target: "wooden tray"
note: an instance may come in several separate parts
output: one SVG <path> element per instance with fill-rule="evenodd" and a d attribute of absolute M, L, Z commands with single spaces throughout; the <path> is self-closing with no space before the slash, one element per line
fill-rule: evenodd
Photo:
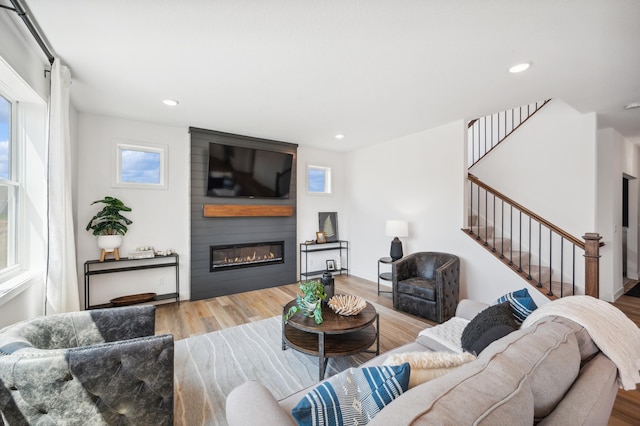
<path fill-rule="evenodd" d="M 109 301 L 115 306 L 125 306 L 145 302 L 153 300 L 157 293 L 141 293 L 143 294 L 138 294 L 119 297 Z"/>

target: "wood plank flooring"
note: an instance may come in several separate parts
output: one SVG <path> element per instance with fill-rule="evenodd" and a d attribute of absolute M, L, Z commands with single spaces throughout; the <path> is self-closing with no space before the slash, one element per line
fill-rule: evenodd
<path fill-rule="evenodd" d="M 156 333 L 166 333 L 173 334 L 175 340 L 183 339 L 191 335 L 200 334 L 259 320 L 282 314 L 283 306 L 294 298 L 297 293 L 297 286 L 293 284 L 284 286 L 197 301 L 190 301 L 173 304 L 159 305 L 157 309 L 156 322 Z M 380 317 L 380 339 L 381 351 L 386 351 L 416 339 L 418 332 L 433 323 L 423 319 L 393 310 L 391 294 L 377 295 L 376 285 L 369 281 L 354 277 L 336 276 L 336 293 L 354 294 L 364 298 L 375 305 Z"/>
<path fill-rule="evenodd" d="M 636 390 L 630 391 L 625 391 L 619 390 L 613 409 L 611 417 L 609 422 L 609 426 L 635 426 L 640 425 L 640 389 L 636 388 Z M 640 326 L 640 298 L 622 295 L 613 305 L 619 309 L 627 315 L 636 325 Z M 635 285 L 637 281 L 630 281 L 625 283 L 625 291 L 627 291 Z"/>
<path fill-rule="evenodd" d="M 197 301 L 188 301 L 177 304 L 158 305 L 156 320 L 156 334 L 168 333 L 174 335 L 175 340 L 183 339 L 191 335 L 200 334 L 259 320 L 282 314 L 282 307 L 296 295 L 297 289 L 296 284 Z M 414 340 L 418 333 L 427 326 L 435 324 L 426 320 L 393 310 L 391 294 L 377 295 L 376 284 L 370 281 L 351 276 L 336 276 L 336 293 L 347 293 L 361 296 L 375 305 L 380 315 L 380 345 L 381 353 Z M 640 425 L 640 390 L 630 391 L 619 391 L 608 426 L 623 426 Z M 627 296 L 623 296 L 613 304 L 620 309 L 633 321 L 640 326 L 640 298 Z"/>

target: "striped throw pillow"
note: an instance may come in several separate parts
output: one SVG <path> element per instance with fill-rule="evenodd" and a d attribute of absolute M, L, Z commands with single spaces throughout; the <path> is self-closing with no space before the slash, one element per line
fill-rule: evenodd
<path fill-rule="evenodd" d="M 407 390 L 410 376 L 410 367 L 407 362 L 399 366 L 381 366 L 361 368 L 351 368 L 322 382 L 307 394 L 292 410 L 292 415 L 299 425 L 309 426 L 348 425 L 365 425 L 381 410 L 393 400 Z"/>
<path fill-rule="evenodd" d="M 500 304 L 508 301 L 510 305 L 511 311 L 518 326 L 525 320 L 527 316 L 533 312 L 538 307 L 529 294 L 527 289 L 523 287 L 523 289 L 506 294 L 500 297 L 494 304 Z"/>

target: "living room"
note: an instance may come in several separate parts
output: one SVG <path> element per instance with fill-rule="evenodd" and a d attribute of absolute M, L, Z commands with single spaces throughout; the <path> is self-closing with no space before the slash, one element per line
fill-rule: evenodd
<path fill-rule="evenodd" d="M 143 96 L 145 90 L 127 82 L 127 90 L 138 98 L 122 98 L 122 113 L 87 106 L 115 95 L 91 87 L 89 76 L 122 73 L 109 67 L 119 59 L 98 61 L 83 70 L 74 59 L 86 46 L 79 39 L 75 45 L 68 41 L 78 29 L 62 31 L 67 21 L 51 10 L 69 6 L 35 1 L 27 2 L 53 47 L 72 72 L 71 151 L 78 299 L 83 300 L 83 263 L 100 255 L 94 236 L 84 228 L 96 209 L 91 203 L 108 195 L 118 197 L 133 209 L 129 216 L 133 222 L 120 249 L 123 254 L 142 246 L 173 250 L 180 255 L 180 300 L 190 300 L 190 215 L 190 126 L 297 143 L 296 231 L 298 243 L 314 238 L 318 227 L 318 212 L 337 212 L 339 237 L 350 242 L 350 275 L 376 283 L 378 258 L 388 255 L 390 239 L 383 229 L 387 219 L 403 219 L 409 223 L 409 236 L 403 239 L 405 253 L 433 250 L 454 253 L 461 258 L 461 297 L 487 302 L 527 285 L 460 231 L 466 226 L 467 123 L 470 119 L 549 97 L 556 98 L 539 122 L 517 137 L 529 147 L 528 155 L 499 161 L 511 165 L 507 181 L 484 171 L 491 184 L 553 220 L 577 237 L 596 231 L 603 236 L 600 288 L 602 299 L 614 302 L 623 292 L 622 264 L 621 207 L 618 188 L 621 175 L 640 176 L 640 152 L 626 128 L 617 128 L 606 113 L 572 106 L 562 86 L 570 84 L 564 73 L 555 84 L 539 85 L 528 74 L 510 75 L 503 68 L 525 52 L 506 54 L 502 64 L 490 67 L 505 74 L 483 87 L 457 92 L 448 99 L 435 97 L 438 82 L 427 84 L 421 81 L 431 62 L 407 72 L 408 66 L 396 56 L 387 56 L 387 73 L 397 74 L 395 84 L 361 86 L 352 99 L 340 96 L 315 102 L 324 108 L 306 107 L 293 115 L 300 97 L 315 98 L 298 89 L 281 96 L 288 83 L 266 80 L 277 88 L 266 91 L 267 99 L 246 93 L 236 96 L 246 104 L 246 112 L 236 104 L 207 105 L 190 118 L 183 112 L 197 102 L 190 95 L 211 86 L 211 100 L 222 87 L 223 76 L 180 94 L 180 104 L 173 110 Z M 112 159 L 117 144 L 121 141 L 166 147 L 168 161 L 166 189 L 121 188 L 113 186 L 114 166 Z M 17 40 L 15 44 L 3 43 L 0 56 L 46 99 L 49 81 L 41 79 L 46 63 L 17 18 L 2 11 L 3 40 Z M 358 61 L 348 63 L 354 70 L 343 81 L 334 64 L 325 71 L 318 90 L 340 95 L 346 85 L 359 86 L 357 78 L 371 67 L 369 51 L 386 42 L 376 35 L 368 49 L 355 47 L 339 52 L 344 59 L 352 53 Z M 2 303 L 2 326 L 42 313 L 43 282 L 38 282 Z M 637 92 L 636 80 L 617 68 L 602 75 L 573 76 L 584 86 L 596 86 L 603 80 L 614 80 L 626 90 L 627 104 Z M 332 195 L 312 195 L 306 191 L 307 165 L 331 167 Z M 598 1 L 588 13 L 594 14 L 603 7 L 613 16 L 597 22 L 607 28 L 621 26 L 628 32 L 628 17 L 637 16 L 637 10 L 627 5 L 610 9 Z M 167 67 L 166 91 L 176 91 L 188 79 L 175 78 L 173 64 L 158 60 L 136 74 L 141 88 L 155 67 Z M 260 70 L 260 66 L 244 67 L 235 77 L 257 93 L 256 84 L 281 70 L 282 65 L 268 68 L 261 78 L 249 79 L 247 69 Z M 437 53 L 433 42 L 419 49 L 421 55 L 432 54 L 434 64 L 446 57 L 457 63 L 467 63 L 463 53 Z M 620 69 L 636 69 L 637 55 L 619 44 L 626 54 L 615 56 Z M 73 22 L 106 22 L 111 11 L 89 13 Z M 110 32 L 117 50 L 125 44 L 124 35 L 115 36 L 120 16 L 114 14 Z M 295 106 L 283 112 L 271 110 L 271 104 L 281 98 Z M 130 294 L 158 290 L 130 282 L 125 290 Z M 441 102 L 446 113 L 424 109 L 423 103 Z M 566 31 L 572 8 L 561 9 L 565 21 L 555 27 Z M 279 48 L 283 35 L 277 31 L 268 50 Z M 582 47 L 571 37 L 563 47 L 578 50 Z M 531 73 L 538 68 L 550 73 L 538 59 L 533 59 Z M 507 192 L 511 184 L 527 188 L 519 194 Z M 600 62 L 616 62 L 602 48 Z M 544 162 L 544 173 L 536 173 L 534 159 Z M 251 123 L 250 114 L 268 116 L 257 124 Z M 530 147 L 541 137 L 545 148 L 538 151 Z M 145 116 L 134 111 L 155 102 Z M 98 303 L 123 294 L 106 292 Z M 152 46 L 158 59 L 167 45 Z M 529 287 L 536 300 L 543 304 L 546 298 Z M 386 121 L 397 124 L 394 129 L 375 125 Z M 559 122 L 570 123 L 570 131 L 551 124 Z M 622 32 L 621 38 L 633 40 L 635 33 Z M 226 109 L 238 116 L 225 122 Z M 144 19 L 142 4 L 135 7 L 139 18 Z M 330 8 L 326 10 L 325 22 L 332 23 Z M 292 82 L 301 88 L 313 80 Z M 536 16 L 541 20 L 549 11 L 541 9 Z M 352 123 L 338 120 L 339 115 L 352 118 Z M 452 114 L 448 104 L 462 105 Z M 338 131 L 346 134 L 344 139 L 333 138 Z M 257 12 L 251 12 L 252 22 L 259 21 Z M 387 35 L 403 32 L 394 26 Z M 322 126 L 324 137 L 319 137 L 316 128 Z M 628 272 L 638 278 L 637 266 Z M 411 34 L 393 40 L 412 39 Z M 297 71 L 304 75 L 312 66 Z M 623 112 L 637 115 L 637 109 Z M 357 118 L 351 112 L 360 109 Z"/>

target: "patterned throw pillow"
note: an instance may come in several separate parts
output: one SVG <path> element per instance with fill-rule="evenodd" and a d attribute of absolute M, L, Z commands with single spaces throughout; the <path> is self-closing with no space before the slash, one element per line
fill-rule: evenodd
<path fill-rule="evenodd" d="M 462 347 L 465 351 L 472 352 L 475 350 L 474 345 L 487 331 L 497 326 L 505 325 L 517 330 L 517 325 L 514 319 L 508 302 L 504 302 L 496 305 L 491 306 L 482 311 L 472 319 L 462 333 L 461 340 Z"/>
<path fill-rule="evenodd" d="M 515 320 L 518 325 L 522 324 L 528 315 L 538 307 L 529 294 L 526 288 L 506 294 L 499 298 L 494 304 L 499 304 L 508 301 Z"/>
<path fill-rule="evenodd" d="M 407 390 L 410 376 L 410 365 L 406 363 L 399 366 L 383 366 L 360 368 L 351 368 L 322 382 L 307 394 L 292 410 L 292 415 L 299 425 L 362 425 L 366 424 L 384 407 Z"/>

